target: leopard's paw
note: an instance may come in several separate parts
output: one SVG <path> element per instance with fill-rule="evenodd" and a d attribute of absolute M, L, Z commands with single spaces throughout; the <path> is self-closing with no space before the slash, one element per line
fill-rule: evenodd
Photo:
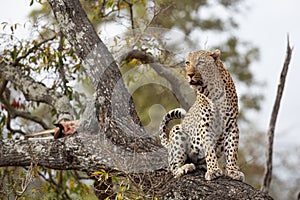
<path fill-rule="evenodd" d="M 195 170 L 196 168 L 194 164 L 192 163 L 188 164 L 186 164 L 178 168 L 174 174 L 175 178 L 178 178 L 183 175 L 189 173 L 187 172 L 191 172 Z"/>
<path fill-rule="evenodd" d="M 235 180 L 244 181 L 245 177 L 243 173 L 237 170 L 226 170 L 226 175 L 230 177 Z"/>
<path fill-rule="evenodd" d="M 222 174 L 222 170 L 218 168 L 214 170 L 213 171 L 209 170 L 206 172 L 205 177 L 206 180 L 212 180 L 221 176 Z"/>

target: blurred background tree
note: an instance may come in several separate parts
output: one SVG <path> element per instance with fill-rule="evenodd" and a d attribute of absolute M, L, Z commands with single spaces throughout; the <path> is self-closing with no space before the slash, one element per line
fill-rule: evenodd
<path fill-rule="evenodd" d="M 250 43 L 239 38 L 236 32 L 238 24 L 235 18 L 239 16 L 245 7 L 244 1 L 240 0 L 193 1 L 167 0 L 148 1 L 144 0 L 81 0 L 82 5 L 102 40 L 106 43 L 117 60 L 128 50 L 138 50 L 161 64 L 156 68 L 143 58 L 128 58 L 119 60 L 120 69 L 124 76 L 124 80 L 129 90 L 133 96 L 137 111 L 143 124 L 150 133 L 156 133 L 162 116 L 166 111 L 181 106 L 187 108 L 194 100 L 194 93 L 184 81 L 184 68 L 183 61 L 187 52 L 202 49 L 212 49 L 217 48 L 222 51 L 222 59 L 236 82 L 240 99 L 240 117 L 241 135 L 248 134 L 252 136 L 241 136 L 245 140 L 241 145 L 240 165 L 247 177 L 246 182 L 258 188 L 260 187 L 263 170 L 263 149 L 258 147 L 263 147 L 265 142 L 260 140 L 262 133 L 255 129 L 255 125 L 248 113 L 259 111 L 262 95 L 254 91 L 261 85 L 252 74 L 250 66 L 259 59 L 259 50 Z M 3 32 L 0 37 L 1 43 L 1 60 L 12 62 L 26 74 L 50 88 L 69 97 L 73 107 L 76 118 L 80 118 L 85 108 L 87 99 L 92 96 L 94 91 L 84 71 L 81 67 L 82 61 L 77 58 L 72 47 L 59 31 L 47 2 L 42 0 L 31 0 L 30 5 L 40 4 L 29 14 L 32 30 L 30 39 L 18 38 L 14 35 L 15 30 L 22 27 L 17 24 L 2 23 Z M 91 182 L 86 174 L 75 171 L 58 171 L 37 167 L 30 169 L 15 167 L 0 168 L 0 195 L 2 199 L 8 199 L 13 196 L 50 199 L 76 199 L 81 198 L 94 199 Z M 2 79 L 0 74 L 0 130 L 2 138 L 18 138 L 27 133 L 48 128 L 58 119 L 56 109 L 42 102 L 27 101 L 23 93 L 12 84 Z M 24 195 L 21 191 L 25 188 L 22 184 L 30 170 L 34 172 L 35 180 L 27 189 Z M 164 76 L 163 70 L 172 71 L 171 78 Z M 177 78 L 182 85 L 175 85 L 169 80 Z M 180 94 L 185 98 L 180 100 Z M 203 38 L 208 34 L 210 38 Z"/>

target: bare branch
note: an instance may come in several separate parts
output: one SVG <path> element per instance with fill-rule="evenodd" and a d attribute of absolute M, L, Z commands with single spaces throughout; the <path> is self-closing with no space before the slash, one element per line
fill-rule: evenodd
<path fill-rule="evenodd" d="M 134 22 L 133 9 L 133 3 L 127 2 L 129 1 L 124 0 L 125 3 L 128 4 L 130 13 L 131 27 L 132 30 L 136 29 L 135 28 Z"/>
<path fill-rule="evenodd" d="M 31 77 L 24 74 L 21 69 L 5 63 L 6 62 L 0 62 L 0 73 L 2 78 L 13 83 L 25 96 L 26 100 L 45 103 L 54 107 L 57 111 L 61 118 L 67 118 L 72 119 L 73 115 L 74 117 L 72 106 L 71 108 L 70 102 L 68 98 L 62 94 L 58 93 L 54 90 L 46 87 L 44 84 L 37 82 Z"/>
<path fill-rule="evenodd" d="M 0 97 L 0 101 L 2 102 L 6 109 L 10 117 L 8 118 L 13 118 L 20 117 L 33 121 L 41 125 L 44 129 L 48 129 L 49 127 L 43 120 L 36 116 L 31 115 L 29 112 L 26 112 L 20 111 L 16 109 L 12 106 L 10 104 L 4 97 L 4 96 L 1 95 Z M 7 119 L 8 121 L 7 126 L 9 130 L 11 128 L 10 125 L 9 119 Z M 18 132 L 22 134 L 24 134 L 25 133 L 20 130 L 18 131 L 15 130 L 14 132 Z"/>
<path fill-rule="evenodd" d="M 106 0 L 103 0 L 99 9 L 99 16 L 102 18 L 108 17 L 111 14 L 115 12 L 119 12 L 120 10 L 120 5 L 119 7 L 120 1 L 117 2 L 117 6 L 114 6 L 114 7 L 109 10 L 111 11 L 106 11 L 106 7 L 105 9 L 107 3 Z"/>
<path fill-rule="evenodd" d="M 267 160 L 266 158 L 264 177 L 263 184 L 261 190 L 267 193 L 269 192 L 272 176 L 273 152 L 273 148 L 274 134 L 276 122 L 280 106 L 280 104 L 284 88 L 289 65 L 291 59 L 292 53 L 292 48 L 290 47 L 289 40 L 289 36 L 287 39 L 287 43 L 286 56 L 282 71 L 280 77 L 280 81 L 277 90 L 277 94 L 272 112 L 267 135 L 268 136 L 267 155 Z"/>
<path fill-rule="evenodd" d="M 179 86 L 183 84 L 184 82 L 162 64 L 160 64 L 158 60 L 152 56 L 142 51 L 136 50 L 132 50 L 119 57 L 118 62 L 119 63 L 120 63 L 125 60 L 130 61 L 128 60 L 137 59 L 141 61 L 141 62 L 145 64 L 149 64 L 156 73 L 167 80 L 170 84 L 173 92 L 178 101 L 181 105 L 186 110 L 190 108 L 190 104 L 187 101 L 185 97 L 181 92 Z"/>
<path fill-rule="evenodd" d="M 154 1 L 154 13 L 152 19 L 148 22 L 146 27 L 150 27 L 150 25 L 155 26 L 157 26 L 157 24 L 155 24 L 155 20 L 156 20 L 158 16 L 166 11 L 170 8 L 175 6 L 175 2 L 171 2 L 164 7 L 165 8 L 159 8 L 161 7 L 157 6 L 157 2 Z"/>

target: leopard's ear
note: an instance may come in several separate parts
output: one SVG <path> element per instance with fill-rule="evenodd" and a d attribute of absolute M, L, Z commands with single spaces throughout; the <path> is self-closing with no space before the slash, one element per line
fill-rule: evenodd
<path fill-rule="evenodd" d="M 192 57 L 192 52 L 191 52 L 187 53 L 187 54 L 186 58 L 189 59 Z"/>
<path fill-rule="evenodd" d="M 210 52 L 210 56 L 212 56 L 215 60 L 219 58 L 221 54 L 221 51 L 219 49 L 215 49 L 217 50 Z"/>

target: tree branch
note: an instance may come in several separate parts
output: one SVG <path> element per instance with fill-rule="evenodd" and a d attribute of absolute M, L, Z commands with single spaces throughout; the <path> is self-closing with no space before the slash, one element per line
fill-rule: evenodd
<path fill-rule="evenodd" d="M 0 96 L 3 96 L 3 94 L 5 90 L 8 83 L 8 81 L 6 80 L 4 80 L 0 82 Z"/>
<path fill-rule="evenodd" d="M 79 1 L 57 0 L 48 0 L 59 26 L 60 26 L 61 31 L 74 48 L 78 57 L 85 61 L 85 67 L 90 78 L 93 83 L 95 90 L 98 86 L 99 79 L 106 68 L 110 66 L 117 67 L 112 56 L 105 45 L 98 36 L 91 23 L 87 17 Z"/>
<path fill-rule="evenodd" d="M 117 169 L 119 171 L 132 173 L 149 171 L 166 167 L 167 158 L 167 154 L 163 149 L 152 154 L 135 153 L 119 148 L 105 138 L 105 134 L 99 133 L 92 135 L 89 133 L 79 129 L 78 133 L 71 136 L 55 140 L 12 140 L 8 139 L 0 141 L 0 167 L 7 166 L 29 166 L 33 160 L 39 166 L 47 167 L 52 169 L 67 170 L 73 169 L 88 172 L 99 171 L 100 167 L 106 170 Z"/>
<path fill-rule="evenodd" d="M 185 82 L 180 79 L 157 60 L 157 59 L 150 55 L 142 51 L 138 50 L 132 50 L 127 52 L 118 58 L 118 63 L 120 63 L 125 60 L 128 61 L 133 59 L 137 59 L 141 61 L 141 62 L 145 64 L 149 64 L 156 73 L 167 80 L 170 84 L 172 90 L 174 94 L 181 106 L 183 108 L 187 110 L 189 109 L 191 105 L 187 102 L 185 97 L 180 90 L 179 86 L 185 83 Z"/>
<path fill-rule="evenodd" d="M 289 36 L 287 39 L 287 43 L 286 56 L 282 71 L 280 77 L 280 81 L 277 89 L 277 93 L 274 105 L 272 112 L 267 135 L 268 136 L 267 155 L 267 160 L 266 158 L 264 177 L 263 184 L 261 190 L 267 193 L 269 192 L 272 176 L 273 153 L 273 148 L 274 134 L 276 122 L 280 106 L 280 104 L 284 88 L 289 65 L 291 59 L 292 53 L 292 48 L 290 47 L 289 40 Z"/>
<path fill-rule="evenodd" d="M 200 199 L 223 200 L 272 200 L 272 198 L 265 193 L 255 189 L 251 186 L 245 183 L 237 181 L 227 178 L 223 176 L 213 181 L 207 181 L 203 180 L 205 172 L 197 170 L 196 172 L 186 175 L 179 179 L 172 178 L 167 181 L 168 184 L 165 184 L 160 187 L 161 194 L 160 195 L 162 200 L 179 199 Z"/>
<path fill-rule="evenodd" d="M 62 184 L 56 182 L 53 178 L 51 172 L 48 172 L 47 174 L 49 178 L 48 178 L 43 174 L 39 171 L 38 172 L 39 176 L 41 176 L 44 180 L 48 182 L 55 187 L 55 190 L 56 194 L 62 194 L 62 198 L 68 200 L 72 200 L 72 199 L 67 192 L 67 191 Z M 63 171 L 58 171 L 58 173 L 63 173 Z"/>
<path fill-rule="evenodd" d="M 43 84 L 35 81 L 34 79 L 29 76 L 25 75 L 20 68 L 7 64 L 3 60 L 0 64 L 0 73 L 2 78 L 13 83 L 25 96 L 26 100 L 45 103 L 54 107 L 61 118 L 67 118 L 72 119 L 74 115 L 73 110 L 71 106 L 68 98 L 62 94 L 58 93 L 52 89 L 48 88 Z"/>
<path fill-rule="evenodd" d="M 131 28 L 134 32 L 135 27 L 134 23 L 133 8 L 133 3 L 127 2 L 129 1 L 124 0 L 125 3 L 129 6 L 130 16 L 131 26 Z"/>
<path fill-rule="evenodd" d="M 8 140 L 0 141 L 0 166 L 22 166 L 29 165 L 32 161 L 41 166 L 49 167 L 53 169 L 68 170 L 73 169 L 87 172 L 90 174 L 101 169 L 105 169 L 105 171 L 116 171 L 119 175 L 123 174 L 125 177 L 124 171 L 122 172 L 115 169 L 129 170 L 133 168 L 147 167 L 151 167 L 151 163 L 146 166 L 138 161 L 131 159 L 132 163 L 128 162 L 120 163 L 124 160 L 124 154 L 120 154 L 120 152 L 116 152 L 114 146 L 108 147 L 105 140 L 99 144 L 100 139 L 96 136 L 88 137 L 80 137 L 86 133 L 81 132 L 77 135 L 74 135 L 63 139 L 47 141 L 37 141 L 19 140 L 21 141 Z M 213 181 L 206 181 L 204 178 L 205 171 L 197 170 L 196 172 L 190 173 L 178 179 L 174 179 L 171 174 L 164 170 L 157 170 L 141 174 L 131 173 L 125 176 L 133 176 L 131 180 L 141 184 L 148 195 L 151 193 L 155 196 L 165 199 L 186 199 L 187 196 L 193 199 L 199 199 L 204 198 L 217 200 L 226 199 L 273 199 L 266 194 L 259 192 L 252 187 L 244 183 L 227 178 L 223 176 Z M 134 177 L 139 178 L 137 181 Z"/>
<path fill-rule="evenodd" d="M 34 50 L 35 50 L 41 46 L 42 45 L 48 42 L 49 41 L 54 40 L 56 37 L 56 35 L 55 35 L 51 37 L 42 41 L 37 44 L 36 44 L 28 50 L 25 54 L 21 56 L 16 58 L 16 59 L 12 65 L 15 66 L 17 66 L 20 61 L 21 60 L 25 58 L 30 54 L 34 52 Z"/>
<path fill-rule="evenodd" d="M 49 129 L 49 127 L 43 120 L 36 116 L 31 115 L 29 112 L 23 112 L 16 109 L 12 106 L 9 103 L 4 97 L 2 94 L 0 97 L 0 101 L 2 102 L 6 109 L 9 114 L 9 118 L 12 118 L 21 117 L 25 119 L 28 119 L 35 122 L 39 124 L 45 129 Z M 8 129 L 10 128 L 10 125 L 7 125 Z M 23 132 L 18 131 L 19 133 L 24 134 Z"/>
<path fill-rule="evenodd" d="M 82 141 L 82 138 L 76 137 L 68 137 L 68 139 L 54 140 L 50 140 L 46 141 L 42 140 L 1 140 L 0 150 L 0 166 L 29 166 L 33 159 L 39 166 L 47 167 L 53 169 L 61 169 L 59 170 L 68 169 L 72 169 L 84 171 L 97 170 L 100 166 L 104 166 L 105 162 L 101 162 L 92 166 L 90 165 L 92 158 L 92 154 L 94 151 L 90 149 L 92 148 L 87 146 L 87 143 L 94 144 L 90 139 L 86 138 L 86 143 Z M 104 154 L 103 156 L 99 155 L 100 157 L 94 156 L 97 158 L 95 162 L 100 159 L 101 161 L 105 159 Z"/>

